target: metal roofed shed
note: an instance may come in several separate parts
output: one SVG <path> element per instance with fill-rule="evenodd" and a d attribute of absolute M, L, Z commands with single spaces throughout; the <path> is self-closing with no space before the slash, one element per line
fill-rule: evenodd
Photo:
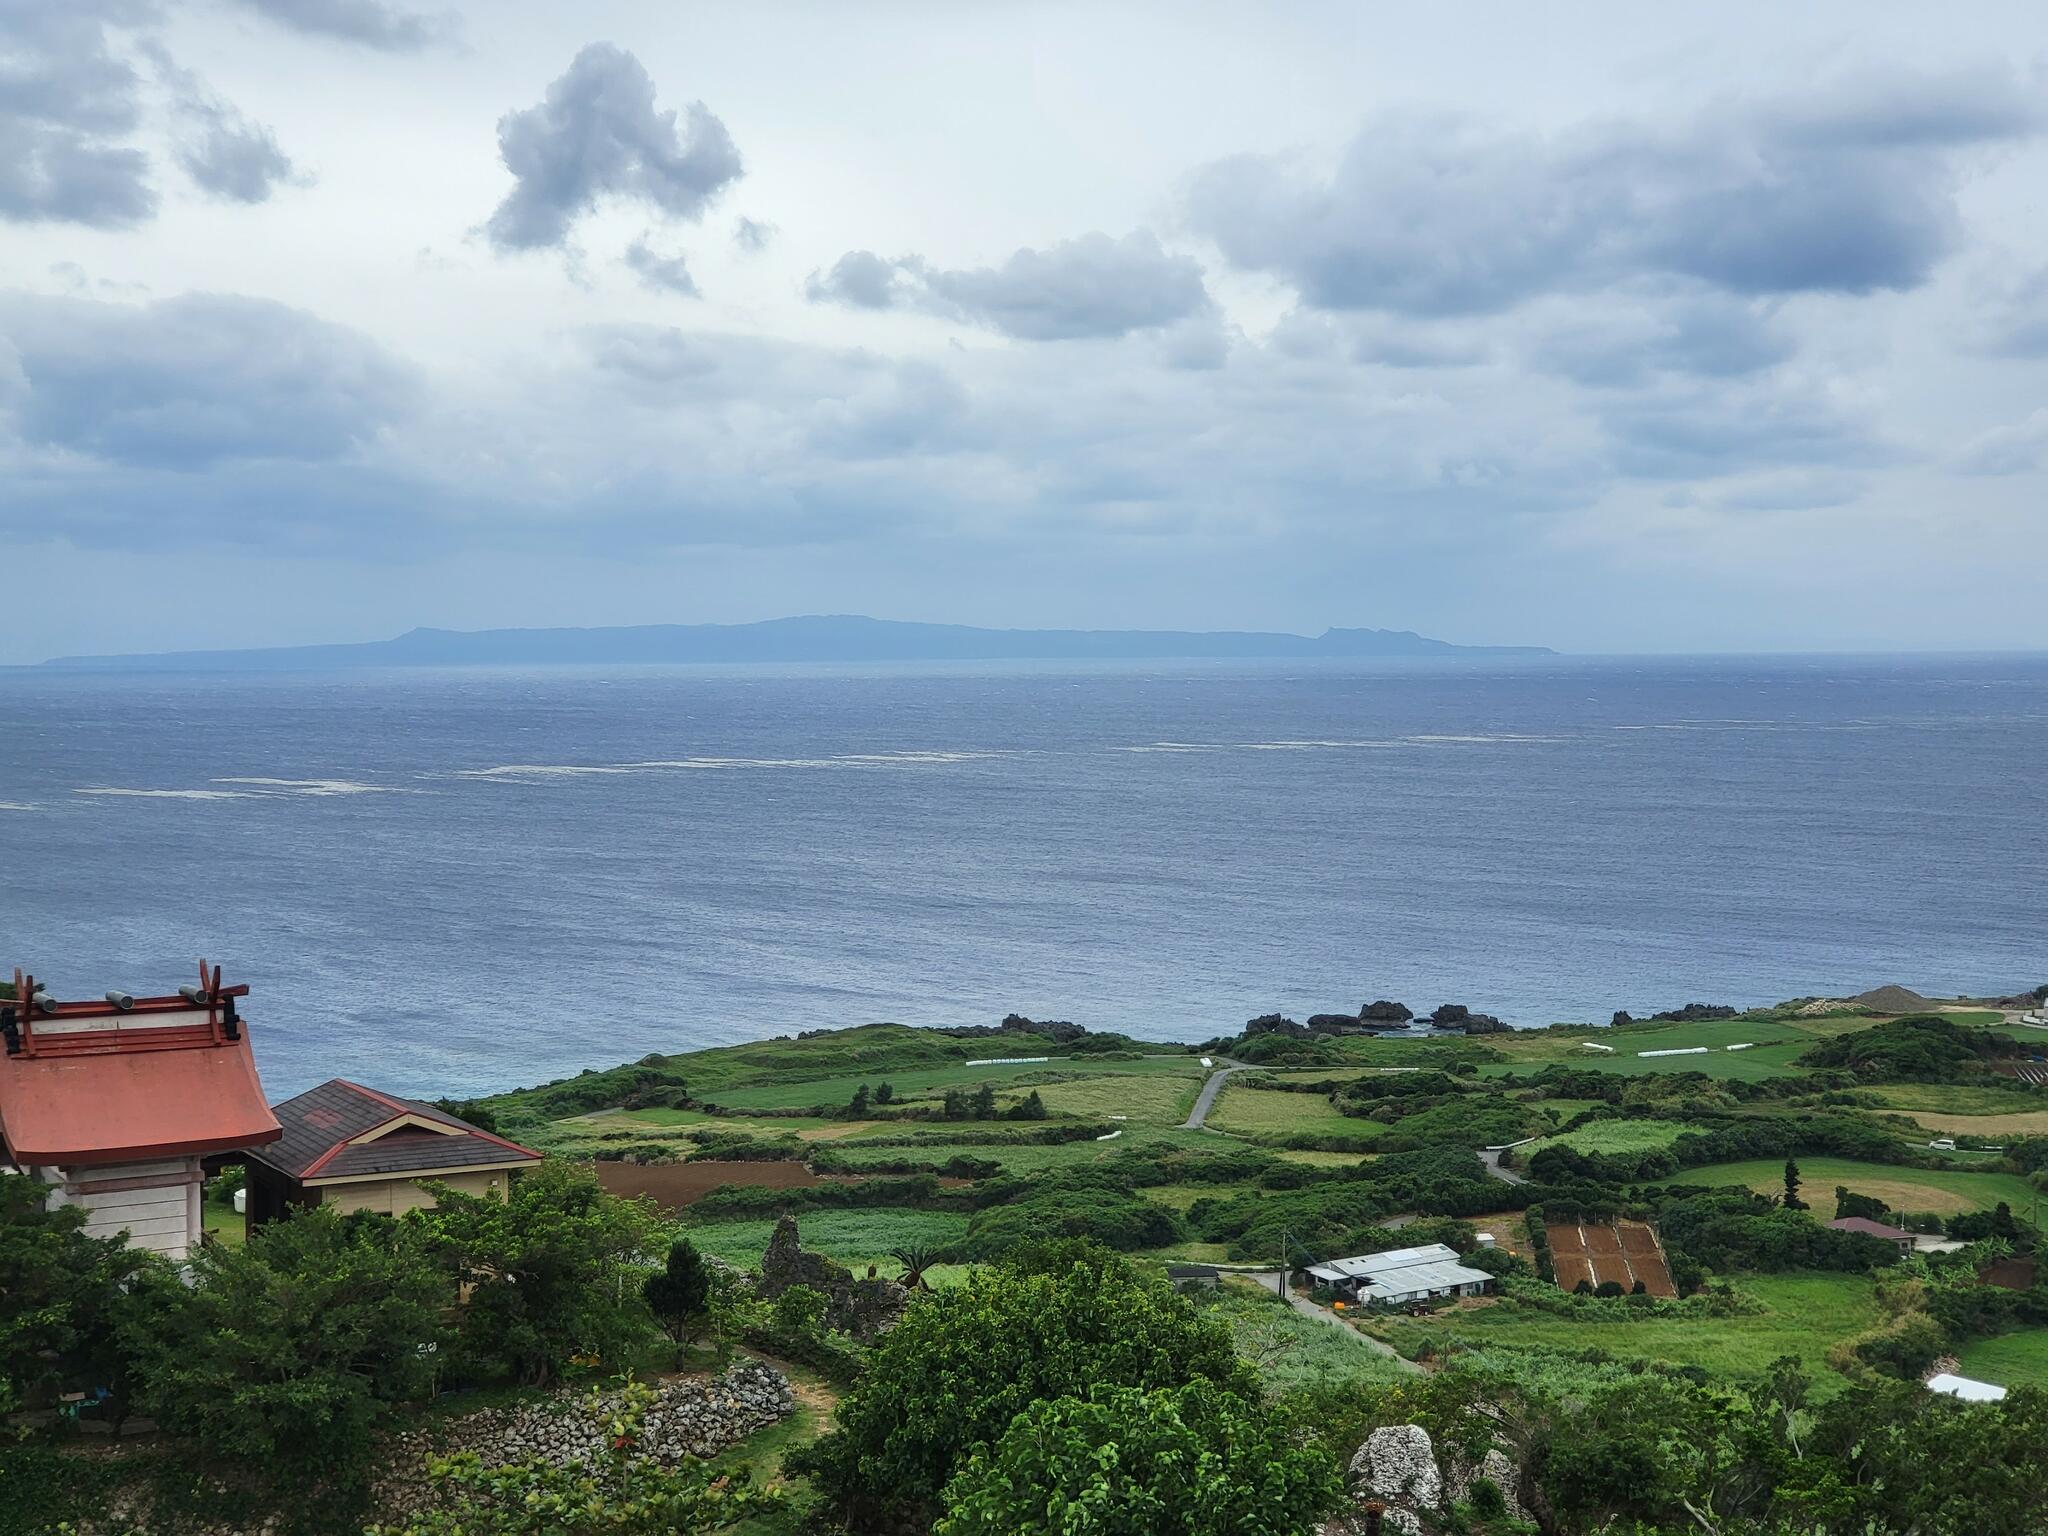
<path fill-rule="evenodd" d="M 1455 1251 L 1441 1243 L 1335 1260 L 1308 1268 L 1311 1277 L 1364 1303 L 1403 1304 L 1443 1297 L 1485 1294 L 1494 1279 L 1489 1273 L 1461 1264 Z"/>

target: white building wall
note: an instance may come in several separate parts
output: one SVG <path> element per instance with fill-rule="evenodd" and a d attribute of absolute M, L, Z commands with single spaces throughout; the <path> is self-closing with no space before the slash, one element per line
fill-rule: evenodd
<path fill-rule="evenodd" d="M 79 1207 L 87 1213 L 86 1235 L 110 1239 L 125 1232 L 131 1244 L 182 1262 L 200 1242 L 202 1175 L 198 1158 L 39 1171 L 52 1186 L 50 1205 Z"/>

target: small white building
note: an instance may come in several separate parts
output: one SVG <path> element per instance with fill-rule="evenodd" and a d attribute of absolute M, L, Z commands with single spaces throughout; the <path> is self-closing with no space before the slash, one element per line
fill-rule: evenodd
<path fill-rule="evenodd" d="M 1436 1298 L 1485 1294 L 1494 1279 L 1489 1273 L 1461 1264 L 1455 1251 L 1441 1243 L 1335 1260 L 1308 1268 L 1314 1280 L 1346 1293 L 1359 1302 L 1403 1304 Z"/>

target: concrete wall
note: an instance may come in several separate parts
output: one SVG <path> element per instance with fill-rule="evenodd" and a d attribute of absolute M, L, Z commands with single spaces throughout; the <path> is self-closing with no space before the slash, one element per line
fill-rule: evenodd
<path fill-rule="evenodd" d="M 432 1208 L 433 1198 L 413 1180 L 394 1179 L 316 1187 L 323 1203 L 343 1212 L 365 1210 L 394 1215 L 413 1209 Z M 509 1175 L 503 1170 L 453 1174 L 437 1180 L 460 1193 L 477 1196 L 490 1195 L 503 1197 Z"/>

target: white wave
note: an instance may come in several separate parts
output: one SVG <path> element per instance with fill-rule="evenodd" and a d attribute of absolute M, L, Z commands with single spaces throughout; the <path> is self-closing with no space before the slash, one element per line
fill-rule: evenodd
<path fill-rule="evenodd" d="M 602 765 L 507 764 L 483 769 L 457 770 L 455 777 L 491 780 L 517 780 L 594 775 L 618 775 L 632 773 L 634 769 L 626 766 Z"/>
<path fill-rule="evenodd" d="M 1547 743 L 1566 739 L 1555 736 L 1513 733 L 1492 734 L 1421 734 L 1402 738 L 1406 742 L 1436 744 Z"/>
<path fill-rule="evenodd" d="M 1402 743 L 1380 739 L 1356 740 L 1314 739 L 1290 739 L 1265 742 L 1248 742 L 1235 744 L 1238 750 L 1280 751 L 1337 750 L 1394 746 Z"/>
<path fill-rule="evenodd" d="M 208 801 L 255 798 L 262 796 L 247 790 L 169 789 L 155 789 L 99 786 L 74 789 L 73 793 L 90 796 Z"/>
<path fill-rule="evenodd" d="M 210 781 L 219 784 L 243 785 L 284 794 L 316 796 L 335 796 L 386 792 L 386 787 L 342 779 L 323 779 L 301 780 L 261 777 L 221 776 Z"/>
<path fill-rule="evenodd" d="M 30 812 L 38 808 L 34 805 L 27 803 L 0 801 L 0 811 Z"/>
<path fill-rule="evenodd" d="M 1149 744 L 1120 747 L 1113 750 L 1131 753 L 1199 753 L 1226 750 L 1223 745 L 1162 741 Z"/>

